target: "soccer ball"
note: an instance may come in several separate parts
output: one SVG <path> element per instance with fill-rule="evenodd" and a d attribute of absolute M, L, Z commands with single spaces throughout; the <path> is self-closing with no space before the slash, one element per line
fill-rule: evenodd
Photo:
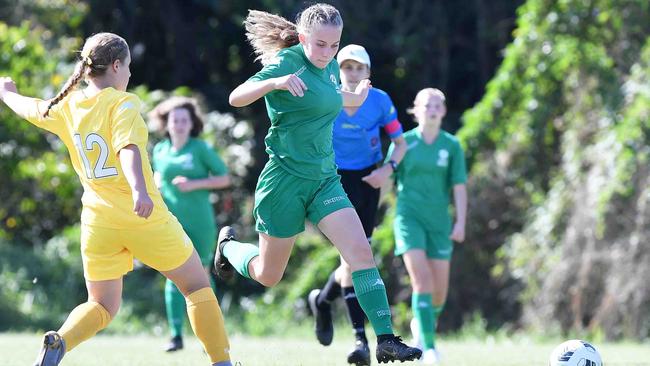
<path fill-rule="evenodd" d="M 569 340 L 557 346 L 550 355 L 549 366 L 604 366 L 600 356 L 600 355 L 593 345 L 581 340 Z"/>

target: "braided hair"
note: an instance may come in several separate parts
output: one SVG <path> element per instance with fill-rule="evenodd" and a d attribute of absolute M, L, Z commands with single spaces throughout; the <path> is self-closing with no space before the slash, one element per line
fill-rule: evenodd
<path fill-rule="evenodd" d="M 88 37 L 80 54 L 80 58 L 75 66 L 74 72 L 68 79 L 59 93 L 53 98 L 49 102 L 47 109 L 44 113 L 44 117 L 48 117 L 50 109 L 67 96 L 71 90 L 75 88 L 85 76 L 94 77 L 103 76 L 116 60 L 124 62 L 129 53 L 128 43 L 121 37 L 112 33 L 99 33 Z"/>

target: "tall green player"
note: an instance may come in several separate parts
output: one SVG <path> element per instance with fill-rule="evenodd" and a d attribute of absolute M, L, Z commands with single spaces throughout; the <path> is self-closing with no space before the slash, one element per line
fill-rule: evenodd
<path fill-rule="evenodd" d="M 437 320 L 446 300 L 448 288 L 450 264 L 453 248 L 452 241 L 464 242 L 467 204 L 465 155 L 457 139 L 452 135 L 440 129 L 441 122 L 446 113 L 445 96 L 439 89 L 427 88 L 418 92 L 411 112 L 420 126 L 403 134 L 407 144 L 407 151 L 395 173 L 397 185 L 397 204 L 394 225 L 396 246 L 395 254 L 403 257 L 413 287 L 412 300 L 413 321 L 412 329 L 424 350 L 422 361 L 426 364 L 436 364 L 440 358 L 435 348 L 435 332 Z M 449 211 L 449 197 L 453 190 L 455 217 L 453 226 Z"/>
<path fill-rule="evenodd" d="M 281 280 L 297 235 L 304 230 L 304 220 L 308 219 L 318 226 L 339 251 L 342 258 L 352 269 L 352 281 L 360 304 L 378 337 L 376 356 L 379 362 L 412 360 L 420 357 L 421 350 L 406 345 L 392 333 L 391 315 L 384 284 L 377 269 L 360 220 L 342 187 L 336 168 L 332 139 L 333 123 L 343 106 L 360 106 L 367 97 L 370 84 L 368 79 L 361 81 L 353 93 L 340 89 L 339 68 L 334 56 L 338 50 L 343 24 L 338 9 L 326 4 L 315 4 L 303 10 L 295 24 L 279 16 L 259 11 L 251 11 L 246 20 L 247 37 L 264 65 L 263 69 L 235 89 L 230 96 L 230 104 L 237 107 L 247 106 L 264 96 L 271 124 L 265 143 L 270 158 L 259 178 L 256 190 L 254 214 L 259 235 L 259 246 L 234 241 L 232 228 L 226 227 L 220 231 L 215 264 L 217 273 L 222 277 L 232 275 L 233 270 L 266 286 L 273 286 Z"/>
<path fill-rule="evenodd" d="M 203 123 L 196 100 L 185 97 L 171 97 L 154 108 L 150 115 L 158 130 L 167 137 L 154 147 L 152 159 L 156 184 L 160 189 L 163 198 L 170 211 L 174 214 L 191 240 L 207 273 L 214 249 L 217 232 L 213 207 L 209 198 L 210 190 L 224 188 L 230 186 L 230 179 L 226 166 L 213 148 L 198 138 L 203 128 Z M 172 337 L 164 351 L 171 352 L 183 349 L 183 325 L 185 321 L 185 299 L 173 282 L 167 279 L 165 287 L 165 299 L 167 318 Z"/>

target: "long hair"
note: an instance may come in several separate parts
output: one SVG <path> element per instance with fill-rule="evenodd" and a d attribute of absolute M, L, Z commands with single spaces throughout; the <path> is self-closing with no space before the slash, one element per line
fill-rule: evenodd
<path fill-rule="evenodd" d="M 80 58 L 75 66 L 74 72 L 68 79 L 59 93 L 49 101 L 48 107 L 44 114 L 47 117 L 51 108 L 62 100 L 73 89 L 74 89 L 85 76 L 94 77 L 104 75 L 116 59 L 124 62 L 129 53 L 129 48 L 127 42 L 121 37 L 112 33 L 98 33 L 86 39 L 85 43 L 80 54 Z"/>
<path fill-rule="evenodd" d="M 189 112 L 192 123 L 192 127 L 190 133 L 190 137 L 197 137 L 202 132 L 204 124 L 200 114 L 200 110 L 196 100 L 192 98 L 175 96 L 167 99 L 159 104 L 149 113 L 149 117 L 154 126 L 159 133 L 163 134 L 169 138 L 169 134 L 167 128 L 169 113 L 175 109 L 185 109 Z"/>
<path fill-rule="evenodd" d="M 299 43 L 298 34 L 310 34 L 315 26 L 326 25 L 341 27 L 343 26 L 343 22 L 339 12 L 336 8 L 328 4 L 319 3 L 311 6 L 305 9 L 298 15 L 296 23 L 293 23 L 281 16 L 262 11 L 254 10 L 250 10 L 244 23 L 246 31 L 246 36 L 254 51 L 257 56 L 256 59 L 261 61 L 263 65 L 270 64 L 279 50 L 290 47 Z"/>

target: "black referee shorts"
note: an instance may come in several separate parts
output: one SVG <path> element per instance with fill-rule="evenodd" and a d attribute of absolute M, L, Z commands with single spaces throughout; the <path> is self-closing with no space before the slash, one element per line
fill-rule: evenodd
<path fill-rule="evenodd" d="M 371 237 L 374 229 L 380 194 L 380 190 L 374 188 L 361 179 L 369 174 L 377 167 L 373 165 L 360 170 L 347 170 L 339 169 L 338 173 L 341 177 L 341 181 L 342 185 L 357 213 L 360 219 L 367 238 Z"/>

